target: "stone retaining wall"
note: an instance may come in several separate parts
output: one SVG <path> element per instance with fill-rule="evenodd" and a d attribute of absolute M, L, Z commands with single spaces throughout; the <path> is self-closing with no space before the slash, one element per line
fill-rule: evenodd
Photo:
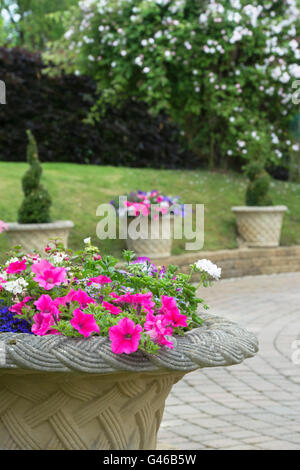
<path fill-rule="evenodd" d="M 189 265 L 200 259 L 207 258 L 222 268 L 222 278 L 242 277 L 243 276 L 265 274 L 271 274 L 289 272 L 295 272 L 300 271 L 300 246 L 292 246 L 290 247 L 264 248 L 252 248 L 248 249 L 244 248 L 239 249 L 215 251 L 209 251 L 191 252 L 182 255 L 172 256 L 169 258 L 155 259 L 154 261 L 157 266 L 170 265 L 168 264 L 178 265 L 181 272 L 189 272 Z"/>

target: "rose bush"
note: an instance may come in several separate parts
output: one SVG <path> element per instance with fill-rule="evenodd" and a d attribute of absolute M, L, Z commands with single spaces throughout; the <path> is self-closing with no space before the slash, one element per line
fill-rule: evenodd
<path fill-rule="evenodd" d="M 112 351 L 116 354 L 128 354 L 140 350 L 155 354 L 162 347 L 173 348 L 173 337 L 200 326 L 202 322 L 196 309 L 201 302 L 206 309 L 207 307 L 203 300 L 196 297 L 197 287 L 190 283 L 192 272 L 200 272 L 200 285 L 208 286 L 211 279 L 218 279 L 222 271 L 207 260 L 200 260 L 191 266 L 190 274 L 178 274 L 176 266 L 157 267 L 145 258 L 132 261 L 134 254 L 128 250 L 123 253 L 126 265 L 123 269 L 116 266 L 117 260 L 109 256 L 101 257 L 97 248 L 92 246 L 88 237 L 85 241 L 85 249 L 74 254 L 70 251 L 65 251 L 59 243 L 46 247 L 44 259 L 34 254 L 23 255 L 17 252 L 0 269 L 0 332 L 21 332 L 40 336 L 53 335 L 88 338 L 95 334 L 110 338 Z"/>
<path fill-rule="evenodd" d="M 193 146 L 198 148 L 198 156 L 205 158 L 209 154 L 210 166 L 235 158 L 239 165 L 257 155 L 257 151 L 267 157 L 267 164 L 278 165 L 287 159 L 290 151 L 299 151 L 299 146 L 291 141 L 288 127 L 296 110 L 291 98 L 293 81 L 300 78 L 300 50 L 297 38 L 299 31 L 299 11 L 295 0 L 280 0 L 263 2 L 243 0 L 211 0 L 200 2 L 189 0 L 83 0 L 66 18 L 67 31 L 62 41 L 53 45 L 52 51 L 46 55 L 64 69 L 92 75 L 98 84 L 101 97 L 94 110 L 99 108 L 104 112 L 109 104 L 118 104 L 129 97 L 146 102 L 154 112 L 165 110 L 176 121 L 181 123 Z M 62 54 L 61 50 L 68 51 L 68 59 Z"/>

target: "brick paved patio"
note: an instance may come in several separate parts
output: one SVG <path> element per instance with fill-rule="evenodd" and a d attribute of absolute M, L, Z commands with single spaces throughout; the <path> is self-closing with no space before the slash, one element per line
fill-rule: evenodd
<path fill-rule="evenodd" d="M 260 344 L 260 350 L 257 356 L 240 365 L 224 368 L 203 369 L 189 374 L 175 386 L 167 401 L 164 417 L 159 434 L 159 445 L 182 449 L 300 449 L 300 365 L 295 365 L 291 360 L 293 341 L 300 339 L 300 273 L 259 276 L 220 281 L 213 286 L 200 292 L 211 307 L 211 312 L 237 322 L 257 334 Z"/>

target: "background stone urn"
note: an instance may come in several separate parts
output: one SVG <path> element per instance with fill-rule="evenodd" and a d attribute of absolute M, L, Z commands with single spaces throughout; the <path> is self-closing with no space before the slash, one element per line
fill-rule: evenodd
<path fill-rule="evenodd" d="M 117 356 L 112 353 L 108 338 L 94 337 L 83 339 L 49 335 L 42 337 L 27 334 L 0 333 L 0 341 L 6 346 L 1 356 L 0 381 L 0 449 L 32 449 L 36 450 L 59 449 L 71 450 L 82 449 L 97 450 L 156 449 L 157 434 L 162 418 L 166 399 L 173 385 L 187 373 L 203 367 L 228 366 L 240 363 L 245 359 L 254 356 L 258 349 L 257 337 L 231 322 L 217 317 L 201 315 L 205 322 L 202 327 L 189 332 L 183 337 L 176 338 L 173 350 L 167 349 L 161 350 L 158 355 L 148 355 L 138 352 L 130 356 L 124 355 Z"/>
<path fill-rule="evenodd" d="M 22 246 L 23 250 L 27 252 L 37 251 L 43 253 L 46 246 L 51 238 L 60 240 L 67 249 L 69 233 L 71 229 L 74 225 L 72 221 L 57 221 L 52 223 L 30 224 L 8 223 L 8 230 L 6 233 L 11 247 L 18 245 Z"/>
<path fill-rule="evenodd" d="M 160 216 L 156 221 L 153 218 L 140 216 L 138 217 L 128 217 L 128 226 L 126 244 L 127 249 L 134 251 L 137 257 L 148 257 L 151 259 L 170 257 L 172 248 L 174 223 L 174 216 Z M 140 238 L 136 239 L 133 239 L 130 231 L 130 224 L 135 222 L 139 217 L 141 222 Z"/>
<path fill-rule="evenodd" d="M 235 207 L 232 207 L 232 211 L 235 213 L 237 221 L 237 227 L 238 233 L 241 238 L 241 244 L 251 247 L 275 247 L 279 246 L 283 217 L 284 213 L 288 208 L 285 206 L 239 206 Z"/>

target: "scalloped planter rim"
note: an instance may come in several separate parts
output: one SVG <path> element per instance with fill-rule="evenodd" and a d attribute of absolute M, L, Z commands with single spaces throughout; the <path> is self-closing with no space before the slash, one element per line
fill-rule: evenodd
<path fill-rule="evenodd" d="M 249 247 L 275 247 L 279 246 L 283 219 L 283 215 L 287 210 L 287 206 L 239 206 L 235 207 L 232 207 L 232 211 L 235 213 L 237 221 L 237 227 L 238 233 L 242 239 L 243 244 Z"/>
<path fill-rule="evenodd" d="M 67 249 L 68 239 L 70 230 L 74 227 L 74 223 L 71 221 L 54 221 L 56 222 L 41 224 L 28 224 L 8 223 L 8 230 L 6 233 L 11 247 L 18 245 L 21 245 L 25 251 L 29 252 L 36 251 L 43 253 L 45 247 L 49 241 L 50 238 L 59 238 Z"/>
<path fill-rule="evenodd" d="M 258 349 L 258 343 L 256 337 L 236 324 L 218 317 L 203 315 L 204 325 L 174 339 L 174 349 L 162 349 L 156 356 L 138 352 L 128 356 L 124 354 L 117 356 L 112 353 L 109 338 L 95 337 L 84 339 L 49 336 L 40 337 L 27 334 L 1 333 L 0 340 L 5 347 L 0 370 L 0 449 L 5 450 L 11 449 L 46 450 L 95 450 L 156 449 L 158 431 L 162 418 L 166 399 L 173 385 L 187 373 L 203 367 L 231 366 L 255 355 Z"/>

